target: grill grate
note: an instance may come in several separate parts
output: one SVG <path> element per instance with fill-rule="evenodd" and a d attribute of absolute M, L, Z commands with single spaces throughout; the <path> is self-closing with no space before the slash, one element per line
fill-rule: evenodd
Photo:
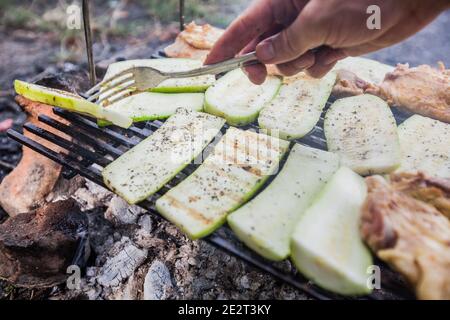
<path fill-rule="evenodd" d="M 53 118 L 45 115 L 39 115 L 38 120 L 43 123 L 59 131 L 62 135 L 57 135 L 34 124 L 26 123 L 24 129 L 44 139 L 69 151 L 69 153 L 56 152 L 23 135 L 20 131 L 9 130 L 8 135 L 13 139 L 58 163 L 64 166 L 64 174 L 66 178 L 70 178 L 78 174 L 100 185 L 105 187 L 101 175 L 101 168 L 134 146 L 161 126 L 163 121 L 151 121 L 144 123 L 139 123 L 126 130 L 115 127 L 107 128 L 99 128 L 94 120 L 83 116 L 54 107 L 53 112 L 60 117 L 66 119 L 70 124 L 64 124 Z M 226 225 L 204 240 L 230 254 L 272 275 L 278 280 L 302 291 L 314 299 L 344 299 L 344 297 L 323 290 L 293 271 L 286 271 L 286 263 L 273 263 L 260 257 L 242 245 Z M 382 264 L 382 290 L 375 290 L 373 294 L 361 299 L 381 299 L 386 298 L 403 299 L 412 297 L 401 279 Z M 162 220 L 154 207 L 154 201 L 168 190 L 194 171 L 196 166 L 192 163 L 180 173 L 155 195 L 140 203 L 139 205 Z M 323 132 L 323 116 L 310 135 L 296 141 L 302 144 L 321 149 L 326 149 L 326 143 Z M 242 129 L 252 129 L 258 131 L 258 126 L 250 125 Z M 397 115 L 398 122 L 404 121 L 405 116 Z M 66 136 L 72 137 L 72 141 L 68 140 Z M 224 131 L 229 127 L 225 124 Z"/>

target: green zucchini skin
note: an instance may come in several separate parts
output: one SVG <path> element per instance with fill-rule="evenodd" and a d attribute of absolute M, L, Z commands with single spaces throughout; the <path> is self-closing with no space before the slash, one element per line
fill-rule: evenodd
<path fill-rule="evenodd" d="M 253 122 L 257 119 L 260 110 L 276 96 L 281 85 L 281 79 L 270 75 L 263 84 L 259 86 L 251 83 L 241 69 L 237 69 L 227 73 L 221 78 L 205 92 L 205 105 L 204 110 L 209 113 L 225 118 L 228 124 L 235 126 L 243 126 Z"/>
<path fill-rule="evenodd" d="M 25 82 L 16 79 L 14 83 L 16 93 L 28 99 L 53 106 L 57 106 L 70 111 L 87 115 L 98 119 L 102 119 L 124 128 L 128 128 L 132 123 L 132 119 L 111 110 L 105 109 L 79 96 L 69 92 L 45 87 L 38 85 Z"/>
<path fill-rule="evenodd" d="M 329 151 L 337 153 L 340 156 L 341 164 L 350 168 L 361 175 L 384 174 L 392 172 L 400 165 L 401 159 L 401 154 L 396 122 L 394 117 L 389 107 L 385 101 L 375 96 L 367 94 L 336 100 L 325 115 L 324 130 Z"/>
<path fill-rule="evenodd" d="M 317 196 L 312 204 L 301 217 L 294 231 L 291 242 L 291 259 L 298 270 L 308 278 L 325 289 L 344 295 L 362 295 L 369 294 L 371 290 L 367 283 L 369 277 L 368 268 L 374 263 L 369 251 L 362 241 L 359 233 L 360 211 L 367 194 L 367 189 L 364 179 L 348 168 L 341 167 Z"/>
<path fill-rule="evenodd" d="M 205 237 L 214 231 L 224 223 L 228 214 L 250 199 L 266 180 L 271 175 L 276 171 L 278 164 L 288 147 L 288 142 L 278 139 L 249 131 L 245 131 L 230 127 L 217 145 L 213 152 L 195 172 L 156 201 L 156 208 L 160 214 L 179 227 L 189 238 L 194 239 Z"/>
<path fill-rule="evenodd" d="M 204 103 L 204 93 L 173 93 L 173 94 L 149 92 L 143 92 L 125 98 L 104 108 L 130 117 L 135 122 L 166 119 L 175 113 L 178 108 L 182 108 L 197 111 L 202 111 Z M 98 126 L 104 126 L 109 124 L 107 121 L 98 121 Z"/>
<path fill-rule="evenodd" d="M 305 210 L 311 203 L 317 193 L 324 187 L 326 183 L 337 170 L 339 166 L 338 156 L 332 153 L 295 144 L 290 153 L 284 166 L 270 185 L 249 202 L 228 216 L 228 223 L 240 240 L 263 257 L 270 260 L 279 261 L 286 259 L 290 254 L 290 239 L 296 224 Z"/>
<path fill-rule="evenodd" d="M 431 176 L 442 178 L 450 179 L 450 124 L 418 115 L 413 115 L 398 127 L 402 156 L 401 165 L 397 170 L 398 172 L 413 171 L 421 171 Z"/>
<path fill-rule="evenodd" d="M 110 64 L 103 79 L 107 79 L 129 68 L 141 66 L 154 68 L 158 70 L 167 72 L 186 71 L 197 68 L 202 67 L 202 62 L 194 59 L 172 58 L 165 58 L 161 59 L 139 59 L 122 61 Z M 155 88 L 150 89 L 151 92 L 168 93 L 188 93 L 203 92 L 215 82 L 215 75 L 206 75 L 202 76 L 183 79 L 169 79 L 164 81 Z"/>
<path fill-rule="evenodd" d="M 277 96 L 260 112 L 258 119 L 260 127 L 266 129 L 269 134 L 288 140 L 298 139 L 306 135 L 312 130 L 319 120 L 336 80 L 336 74 L 331 72 L 321 79 L 314 79 L 303 73 L 298 74 L 297 76 L 285 78 Z"/>
<path fill-rule="evenodd" d="M 126 200 L 129 204 L 135 204 L 149 197 L 160 189 L 197 156 L 218 133 L 225 122 L 223 119 L 199 112 L 180 108 L 154 133 L 104 168 L 102 172 L 103 179 L 108 188 Z"/>

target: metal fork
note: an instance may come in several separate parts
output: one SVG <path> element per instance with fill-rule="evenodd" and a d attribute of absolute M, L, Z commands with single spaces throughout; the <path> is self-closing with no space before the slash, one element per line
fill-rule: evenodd
<path fill-rule="evenodd" d="M 83 96 L 89 101 L 99 104 L 106 101 L 110 104 L 123 99 L 135 93 L 144 91 L 156 87 L 162 82 L 168 79 L 185 78 L 211 74 L 215 75 L 241 67 L 259 63 L 255 52 L 251 52 L 241 56 L 218 63 L 205 66 L 187 71 L 173 72 L 163 72 L 151 67 L 135 67 L 127 69 L 109 78 L 102 81 L 87 91 Z"/>

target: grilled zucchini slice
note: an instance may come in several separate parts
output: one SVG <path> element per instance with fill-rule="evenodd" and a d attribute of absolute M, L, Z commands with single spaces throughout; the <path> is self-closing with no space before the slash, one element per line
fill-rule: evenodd
<path fill-rule="evenodd" d="M 128 128 L 132 123 L 131 118 L 115 111 L 103 108 L 75 94 L 61 90 L 59 90 L 25 82 L 16 79 L 14 83 L 16 93 L 28 99 L 53 106 L 57 106 L 67 110 L 87 115 L 99 119 L 105 120 L 123 128 Z"/>
<path fill-rule="evenodd" d="M 179 108 L 157 131 L 103 169 L 102 174 L 105 184 L 114 192 L 121 196 L 130 204 L 134 204 L 143 200 L 156 192 L 170 180 L 199 154 L 220 130 L 224 123 L 223 119 L 203 113 L 188 110 Z"/>
<path fill-rule="evenodd" d="M 204 93 L 175 93 L 171 94 L 150 92 L 143 92 L 125 98 L 106 107 L 107 109 L 124 115 L 131 118 L 135 122 L 152 120 L 165 119 L 174 114 L 177 109 L 180 108 L 197 111 L 202 111 L 204 102 Z M 102 121 L 98 121 L 99 125 L 106 125 L 109 123 Z"/>
<path fill-rule="evenodd" d="M 432 176 L 450 179 L 450 125 L 436 120 L 418 115 L 414 115 L 401 124 L 398 129 L 402 154 L 402 158 L 401 165 L 397 171 L 415 171 L 420 170 Z"/>
<path fill-rule="evenodd" d="M 321 79 L 314 79 L 303 73 L 293 77 L 285 78 L 278 94 L 261 112 L 258 118 L 259 125 L 268 131 L 268 133 L 281 138 L 289 140 L 300 138 L 309 133 L 317 123 L 329 97 L 336 80 L 336 74 L 331 72 Z"/>
<path fill-rule="evenodd" d="M 364 179 L 346 167 L 341 167 L 319 194 L 314 202 L 301 217 L 295 229 L 291 244 L 292 260 L 299 271 L 321 287 L 337 293 L 349 295 L 361 295 L 370 293 L 371 289 L 367 284 L 369 275 L 368 269 L 373 263 L 371 254 L 362 241 L 359 234 L 360 210 L 366 197 L 367 191 Z"/>
<path fill-rule="evenodd" d="M 161 59 L 142 59 L 121 61 L 109 65 L 106 73 L 104 79 L 107 79 L 127 69 L 134 67 L 151 67 L 164 72 L 171 72 L 186 71 L 198 68 L 202 66 L 202 62 L 198 60 L 177 58 L 165 58 Z M 203 92 L 215 82 L 215 75 L 205 75 L 190 78 L 172 79 L 165 80 L 155 88 L 153 88 L 149 91 L 155 92 L 172 93 L 199 92 Z"/>
<path fill-rule="evenodd" d="M 330 108 L 325 117 L 324 130 L 329 151 L 337 153 L 340 157 L 342 165 L 349 167 L 356 172 L 362 175 L 379 174 L 383 174 L 388 173 L 394 170 L 400 165 L 401 157 L 400 147 L 396 123 L 393 115 L 389 107 L 385 101 L 375 96 L 369 95 L 358 96 L 337 100 Z"/>
<path fill-rule="evenodd" d="M 194 173 L 157 200 L 156 207 L 159 213 L 175 224 L 192 239 L 201 238 L 211 233 L 219 227 L 226 219 L 227 214 L 242 205 L 257 191 L 267 178 L 277 170 L 279 161 L 288 148 L 288 142 L 275 138 L 249 131 L 244 131 L 231 127 L 215 147 L 214 151 Z"/>
<path fill-rule="evenodd" d="M 228 73 L 221 78 L 205 92 L 205 111 L 212 114 L 225 118 L 229 124 L 239 126 L 248 124 L 256 120 L 261 109 L 274 98 L 278 91 L 281 84 L 281 79 L 277 77 L 271 76 L 267 77 L 266 81 L 261 85 L 256 85 L 250 82 L 247 77 L 241 69 L 236 69 Z"/>
<path fill-rule="evenodd" d="M 266 189 L 249 202 L 228 216 L 228 223 L 239 239 L 252 249 L 269 260 L 280 261 L 290 256 L 290 240 L 293 230 L 301 215 L 311 203 L 315 195 L 323 188 L 326 183 L 337 170 L 339 166 L 338 156 L 332 153 L 296 144 L 292 149 L 282 170 Z"/>

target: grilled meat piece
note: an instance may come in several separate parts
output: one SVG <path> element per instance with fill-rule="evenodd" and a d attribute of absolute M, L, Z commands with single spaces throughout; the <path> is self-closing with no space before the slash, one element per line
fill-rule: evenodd
<path fill-rule="evenodd" d="M 189 58 L 193 59 L 204 60 L 215 43 L 222 34 L 223 34 L 224 30 L 212 26 L 208 24 L 202 25 L 198 25 L 194 22 L 191 22 L 177 37 L 174 43 L 164 49 L 166 56 L 174 58 Z"/>
<path fill-rule="evenodd" d="M 371 85 L 364 80 L 360 78 L 354 73 L 350 71 L 343 69 L 339 69 L 341 70 L 337 70 L 337 80 L 333 89 L 333 96 L 336 98 L 342 98 L 365 94 L 364 91 Z"/>
<path fill-rule="evenodd" d="M 393 72 L 387 74 L 383 82 L 379 85 L 372 85 L 364 91 L 367 93 L 374 94 L 386 100 L 392 106 L 403 108 L 411 112 L 419 114 L 445 122 L 450 123 L 450 70 L 446 70 L 444 65 L 440 62 L 438 70 L 427 65 L 422 65 L 417 67 L 411 68 L 407 65 L 399 64 Z"/>
<path fill-rule="evenodd" d="M 364 240 L 380 259 L 386 262 L 403 275 L 415 289 L 418 299 L 450 299 L 450 221 L 434 207 L 429 204 L 413 198 L 407 194 L 397 190 L 380 176 L 366 177 L 368 188 L 368 196 L 362 210 L 361 233 Z"/>
<path fill-rule="evenodd" d="M 391 183 L 394 189 L 402 192 L 418 200 L 428 203 L 433 206 L 450 220 L 450 180 L 429 177 L 420 171 L 419 173 L 407 173 L 391 174 Z"/>
<path fill-rule="evenodd" d="M 199 60 L 204 61 L 210 50 L 199 49 L 195 48 L 190 45 L 184 40 L 179 36 L 175 40 L 175 42 L 164 49 L 165 54 L 169 57 L 174 58 L 187 58 Z"/>
<path fill-rule="evenodd" d="M 211 50 L 217 40 L 221 37 L 225 30 L 206 24 L 202 25 L 198 25 L 194 22 L 189 23 L 181 33 L 180 31 L 179 37 L 194 48 L 200 49 Z"/>

